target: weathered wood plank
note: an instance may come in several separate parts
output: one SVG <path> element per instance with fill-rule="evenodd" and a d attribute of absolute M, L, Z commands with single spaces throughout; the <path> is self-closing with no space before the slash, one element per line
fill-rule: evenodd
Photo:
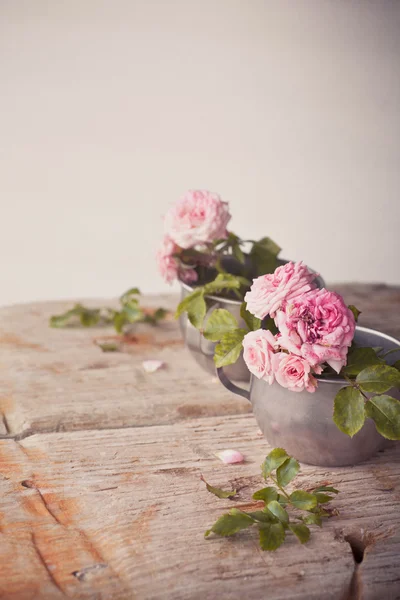
<path fill-rule="evenodd" d="M 0 435 L 25 435 L 31 432 L 133 426 L 169 423 L 192 417 L 245 413 L 251 409 L 245 400 L 231 395 L 211 377 L 199 368 L 183 345 L 177 323 L 172 320 L 155 329 L 141 326 L 136 332 L 133 343 L 125 344 L 123 353 L 102 353 L 94 343 L 96 339 L 115 335 L 112 329 L 96 328 L 92 329 L 70 328 L 62 330 L 48 328 L 48 319 L 53 314 L 62 312 L 73 305 L 69 302 L 34 303 L 0 309 Z M 356 304 L 363 312 L 361 323 L 400 337 L 400 323 L 398 317 L 400 302 L 400 289 L 378 285 L 347 285 L 332 286 L 344 295 L 347 302 Z M 171 296 L 154 296 L 143 299 L 145 305 L 155 307 L 161 305 L 173 310 L 178 298 Z M 148 358 L 160 358 L 167 363 L 166 369 L 150 375 L 143 372 L 142 361 Z M 91 306 L 109 305 L 110 301 L 84 301 Z"/>
<path fill-rule="evenodd" d="M 80 328 L 52 329 L 47 325 L 50 315 L 62 312 L 71 306 L 72 302 L 54 302 L 18 306 L 0 309 L 0 434 L 26 434 L 30 432 L 135 426 L 168 423 L 199 416 L 245 413 L 250 411 L 250 405 L 243 399 L 234 396 L 225 390 L 216 379 L 200 369 L 184 346 L 178 326 L 172 317 L 157 328 L 142 325 L 135 329 L 133 338 L 123 345 L 123 352 L 103 353 L 95 343 L 95 339 L 114 338 L 116 334 L 112 328 Z M 152 374 L 145 373 L 141 361 L 155 357 L 166 362 L 166 367 Z M 165 306 L 173 309 L 178 299 L 163 296 L 144 299 L 145 306 Z M 89 302 L 88 305 L 97 306 L 111 302 Z"/>
<path fill-rule="evenodd" d="M 198 599 L 202 598 L 257 599 L 267 590 L 270 599 L 348 599 L 355 565 L 347 536 L 366 539 L 368 551 L 358 570 L 358 584 L 368 590 L 368 600 L 398 598 L 400 499 L 400 448 L 393 447 L 365 464 L 350 468 L 331 469 L 303 466 L 297 485 L 308 486 L 327 480 L 342 491 L 335 503 L 341 514 L 329 520 L 322 530 L 316 529 L 309 543 L 301 547 L 293 538 L 276 553 L 262 553 L 257 548 L 256 532 L 243 532 L 234 539 L 203 539 L 204 532 L 221 513 L 234 506 L 244 507 L 251 504 L 251 495 L 262 483 L 259 466 L 269 449 L 264 439 L 259 436 L 254 418 L 250 415 L 191 420 L 167 426 L 35 435 L 19 442 L 7 440 L 0 441 L 0 597 L 15 600 L 36 597 L 47 599 L 60 597 L 108 599 L 151 598 Z M 239 487 L 240 495 L 236 501 L 219 500 L 206 491 L 200 479 L 201 472 L 213 485 Z M 244 453 L 247 462 L 237 465 L 223 465 L 214 456 L 214 452 L 233 446 Z"/>

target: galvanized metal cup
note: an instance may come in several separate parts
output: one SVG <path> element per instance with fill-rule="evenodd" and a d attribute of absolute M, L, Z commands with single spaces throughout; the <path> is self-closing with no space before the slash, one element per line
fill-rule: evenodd
<path fill-rule="evenodd" d="M 304 463 L 330 467 L 353 465 L 366 460 L 380 450 L 393 443 L 384 438 L 377 432 L 373 420 L 367 419 L 362 429 L 352 438 L 341 432 L 332 420 L 335 394 L 348 383 L 339 376 L 328 378 L 322 376 L 318 377 L 318 389 L 313 393 L 305 392 L 292 392 L 276 383 L 270 385 L 265 381 L 252 376 L 249 391 L 238 387 L 230 381 L 225 370 L 220 368 L 216 371 L 222 384 L 229 390 L 250 400 L 257 423 L 271 446 L 284 448 L 288 453 Z M 400 347 L 400 341 L 380 332 L 357 326 L 354 340 L 360 347 L 381 347 L 386 351 Z M 386 393 L 400 400 L 400 391 L 393 389 Z M 400 351 L 388 357 L 388 362 L 393 362 L 400 357 Z"/>
<path fill-rule="evenodd" d="M 215 376 L 215 364 L 213 358 L 216 344 L 205 339 L 201 333 L 191 324 L 187 317 L 187 313 L 183 313 L 179 319 L 180 328 L 186 345 L 193 357 L 200 366 L 211 374 Z M 228 310 L 237 320 L 240 327 L 247 327 L 240 315 L 240 308 L 242 301 L 231 299 L 227 299 L 211 295 L 206 297 L 207 310 L 205 321 L 206 322 L 210 314 L 217 308 L 222 308 Z M 225 372 L 228 377 L 236 381 L 246 382 L 250 381 L 250 374 L 241 354 L 237 362 L 225 368 Z M 195 289 L 180 280 L 181 290 L 181 301 Z M 324 287 L 324 280 L 318 275 L 316 282 L 319 288 Z M 234 272 L 229 264 L 224 265 L 229 272 Z M 278 266 L 288 262 L 287 260 L 278 260 Z"/>

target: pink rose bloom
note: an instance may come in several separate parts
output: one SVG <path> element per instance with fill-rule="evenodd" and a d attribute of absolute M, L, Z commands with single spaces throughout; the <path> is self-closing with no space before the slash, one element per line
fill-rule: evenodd
<path fill-rule="evenodd" d="M 345 304 L 342 297 L 338 293 L 322 290 L 313 290 L 288 303 L 283 310 L 277 313 L 275 322 L 280 331 L 279 342 L 282 347 L 304 358 L 313 366 L 326 362 L 338 373 L 346 363 L 348 349 L 352 342 L 355 330 L 355 320 L 352 312 Z"/>
<path fill-rule="evenodd" d="M 165 236 L 161 247 L 158 251 L 156 257 L 159 271 L 164 280 L 168 283 L 170 283 L 178 277 L 179 265 L 179 261 L 172 255 L 176 252 L 177 248 L 173 241 L 167 236 Z"/>
<path fill-rule="evenodd" d="M 174 205 L 170 208 L 165 217 L 165 232 L 177 245 L 184 249 L 186 249 L 212 242 L 218 239 L 222 239 L 227 237 L 227 232 L 226 227 L 231 217 L 227 203 L 222 201 L 219 195 L 213 193 L 208 191 L 198 190 L 190 190 Z"/>
<path fill-rule="evenodd" d="M 316 285 L 313 281 L 318 274 L 311 273 L 306 265 L 302 262 L 295 263 L 290 262 L 277 268 L 274 273 L 264 275 L 254 279 L 250 290 L 245 296 L 245 300 L 247 304 L 247 309 L 258 318 L 262 319 L 268 314 L 273 317 L 278 310 L 288 301 L 294 299 L 308 291 L 314 289 Z"/>
<path fill-rule="evenodd" d="M 276 345 L 276 340 L 274 336 L 269 330 L 259 330 L 250 332 L 246 334 L 243 340 L 243 344 L 244 352 L 243 356 L 249 371 L 259 379 L 263 378 L 270 384 L 274 381 L 273 368 L 272 362 Z"/>
<path fill-rule="evenodd" d="M 312 375 L 311 366 L 306 360 L 298 356 L 292 355 L 281 352 L 274 355 L 273 363 L 275 379 L 282 386 L 294 392 L 301 392 L 304 390 L 314 393 L 317 386 L 317 381 Z"/>
<path fill-rule="evenodd" d="M 170 283 L 179 277 L 183 282 L 189 284 L 198 280 L 198 273 L 192 268 L 184 266 L 174 255 L 179 251 L 179 247 L 167 236 L 165 236 L 161 247 L 158 251 L 156 257 L 159 271 L 163 278 L 168 283 Z"/>

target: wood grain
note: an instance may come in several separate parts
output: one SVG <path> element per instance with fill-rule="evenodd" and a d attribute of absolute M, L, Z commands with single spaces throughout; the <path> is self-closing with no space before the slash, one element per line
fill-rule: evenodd
<path fill-rule="evenodd" d="M 229 507 L 252 507 L 251 493 L 262 484 L 258 467 L 270 448 L 261 436 L 247 401 L 232 395 L 200 369 L 183 346 L 177 324 L 171 319 L 156 329 L 143 325 L 124 341 L 121 353 L 102 353 L 95 343 L 98 338 L 114 339 L 113 329 L 48 328 L 48 318 L 71 307 L 72 302 L 49 302 L 0 309 L 0 598 L 6 600 L 50 600 L 64 597 L 85 600 L 174 599 L 258 599 L 265 596 L 274 600 L 400 600 L 400 447 L 395 445 L 361 466 L 333 469 L 304 466 L 297 485 L 309 486 L 328 481 L 342 491 L 334 503 L 341 513 L 316 530 L 306 547 L 292 539 L 276 553 L 262 553 L 257 546 L 256 531 L 241 532 L 235 539 L 203 538 L 204 531 Z M 336 285 L 336 289 L 363 312 L 360 323 L 400 337 L 400 290 L 384 286 Z M 200 475 L 215 486 L 239 488 L 239 496 L 233 501 L 217 499 L 205 490 Z M 230 447 L 244 452 L 246 463 L 224 466 L 213 453 Z M 144 372 L 141 362 L 150 357 L 164 360 L 167 367 L 151 375 Z M 176 297 L 145 297 L 145 305 L 175 307 Z M 95 307 L 105 303 L 84 301 Z"/>
<path fill-rule="evenodd" d="M 172 425 L 119 430 L 85 431 L 35 435 L 21 441 L 3 440 L 0 444 L 1 499 L 0 590 L 5 598 L 30 598 L 32 590 L 40 591 L 40 598 L 62 597 L 85 598 L 259 598 L 261 590 L 268 590 L 268 598 L 293 599 L 347 598 L 355 566 L 348 538 L 365 541 L 365 559 L 357 568 L 360 585 L 368 588 L 368 598 L 395 598 L 398 591 L 400 500 L 400 448 L 391 448 L 365 464 L 350 468 L 330 469 L 304 466 L 297 484 L 307 487 L 320 482 L 330 482 L 342 491 L 335 503 L 341 514 L 329 520 L 322 530 L 316 529 L 309 544 L 302 546 L 292 539 L 276 553 L 262 553 L 257 548 L 256 531 L 243 532 L 234 539 L 204 538 L 203 533 L 221 513 L 234 506 L 247 507 L 252 505 L 251 494 L 262 485 L 259 467 L 269 448 L 259 434 L 252 415 L 198 419 Z M 235 501 L 219 500 L 205 490 L 200 474 L 214 485 L 239 488 L 239 496 Z M 246 463 L 238 465 L 222 465 L 213 452 L 233 446 L 245 455 Z"/>

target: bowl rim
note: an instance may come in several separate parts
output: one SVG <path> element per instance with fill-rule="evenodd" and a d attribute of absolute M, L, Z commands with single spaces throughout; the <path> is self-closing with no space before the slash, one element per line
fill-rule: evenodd
<path fill-rule="evenodd" d="M 373 329 L 361 326 L 356 325 L 356 331 L 361 331 L 361 332 L 377 334 L 381 337 L 395 344 L 400 348 L 400 340 L 397 339 L 383 332 Z M 320 375 L 314 375 L 315 379 L 319 382 L 324 383 L 336 383 L 334 384 L 343 383 L 344 385 L 348 384 L 348 381 L 339 375 L 335 376 L 328 377 L 324 377 Z"/>
<path fill-rule="evenodd" d="M 232 305 L 240 307 L 244 300 L 228 299 L 223 297 L 210 294 L 206 294 L 205 297 L 217 302 L 221 303 L 221 302 Z M 192 286 L 184 282 L 178 277 L 178 281 L 182 288 L 189 292 L 193 292 L 197 286 Z M 307 267 L 316 274 L 316 278 L 320 278 L 324 288 L 325 286 L 325 282 L 321 274 L 310 267 Z M 290 262 L 290 259 L 279 258 L 278 260 L 284 264 Z"/>

